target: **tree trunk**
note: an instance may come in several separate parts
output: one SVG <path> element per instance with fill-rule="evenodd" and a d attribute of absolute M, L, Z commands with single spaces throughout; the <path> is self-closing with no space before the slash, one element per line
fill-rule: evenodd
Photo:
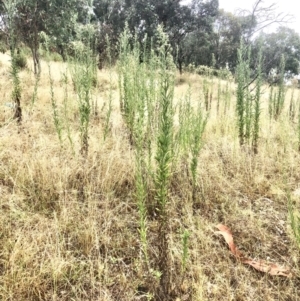
<path fill-rule="evenodd" d="M 39 49 L 38 45 L 33 45 L 35 46 L 31 47 L 32 54 L 34 66 L 34 72 L 35 76 L 39 78 L 41 73 L 41 65 L 40 60 Z"/>
<path fill-rule="evenodd" d="M 16 119 L 19 124 L 21 123 L 22 119 L 22 112 L 20 100 L 19 96 L 14 99 L 15 103 L 15 110 L 13 118 Z"/>
<path fill-rule="evenodd" d="M 58 45 L 57 48 L 58 52 L 62 57 L 63 61 L 65 62 L 67 61 L 67 57 L 66 52 L 63 45 Z"/>
<path fill-rule="evenodd" d="M 10 47 L 12 61 L 11 59 L 11 69 L 13 82 L 12 101 L 13 99 L 15 105 L 15 109 L 13 118 L 17 120 L 18 124 L 20 124 L 22 120 L 22 116 L 21 101 L 20 102 L 21 97 L 21 93 L 20 82 L 18 72 L 19 74 L 19 70 L 16 64 L 16 45 L 11 44 Z M 19 54 L 19 48 L 17 48 L 17 54 Z"/>
<path fill-rule="evenodd" d="M 180 74 L 181 76 L 183 72 L 183 65 L 181 60 L 179 58 L 178 61 L 178 66 Z"/>

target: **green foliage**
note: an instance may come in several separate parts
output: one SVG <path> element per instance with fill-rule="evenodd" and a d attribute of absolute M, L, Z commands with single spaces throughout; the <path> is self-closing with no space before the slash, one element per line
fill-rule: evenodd
<path fill-rule="evenodd" d="M 63 126 L 61 118 L 59 115 L 59 112 L 57 103 L 54 91 L 54 83 L 52 75 L 51 68 L 50 60 L 48 59 L 47 58 L 48 64 L 48 72 L 49 80 L 50 92 L 52 111 L 53 119 L 56 132 L 58 136 L 61 147 L 62 147 L 63 139 L 62 134 L 63 130 Z M 46 37 L 44 41 L 44 45 L 46 50 L 47 56 L 49 53 L 48 42 L 49 40 L 47 36 Z M 39 81 L 39 77 L 36 77 L 36 88 L 37 90 L 37 85 Z M 34 98 L 33 101 L 34 103 Z"/>
<path fill-rule="evenodd" d="M 192 198 L 194 205 L 196 202 L 197 183 L 198 167 L 198 159 L 201 147 L 202 147 L 202 136 L 206 126 L 208 115 L 204 117 L 202 105 L 200 101 L 196 108 L 192 106 L 191 91 L 191 86 L 189 89 L 184 99 L 180 104 L 179 109 L 179 124 L 180 126 L 176 136 L 176 141 L 178 144 L 177 148 L 178 148 L 177 152 L 181 152 L 179 155 L 185 160 L 190 157 L 189 165 L 191 173 L 192 193 Z"/>
<path fill-rule="evenodd" d="M 209 111 L 211 108 L 211 104 L 210 99 L 211 101 L 210 93 L 210 89 L 207 78 L 204 78 L 203 81 L 202 87 L 203 91 L 205 107 L 206 111 Z"/>
<path fill-rule="evenodd" d="M 16 54 L 15 55 L 15 63 L 17 68 L 21 69 L 25 69 L 27 66 L 27 58 L 25 54 L 21 51 L 20 51 Z"/>
<path fill-rule="evenodd" d="M 252 30 L 255 25 L 252 22 L 248 15 L 237 15 L 227 12 L 223 10 L 219 10 L 219 14 L 215 23 L 215 34 L 211 36 L 212 41 L 210 42 L 214 45 L 216 45 L 214 50 L 213 50 L 216 55 L 216 66 L 219 68 L 223 67 L 224 68 L 229 67 L 230 70 L 234 70 L 238 63 L 238 56 L 237 52 L 240 45 L 240 41 L 245 39 L 248 33 Z"/>
<path fill-rule="evenodd" d="M 80 0 L 17 0 L 16 5 L 15 23 L 18 40 L 30 48 L 34 63 L 36 75 L 40 72 L 39 53 L 40 45 L 43 41 L 42 32 L 46 33 L 50 38 L 49 45 L 50 52 L 58 53 L 65 62 L 68 54 L 74 53 L 73 44 L 76 40 L 78 28 L 94 27 L 95 31 L 94 40 L 87 43 L 83 38 L 82 42 L 98 52 L 100 60 L 100 68 L 108 59 L 106 46 L 106 35 L 110 37 L 112 47 L 110 51 L 111 60 L 114 62 L 117 57 L 119 50 L 117 46 L 119 35 L 124 31 L 126 20 L 128 24 L 128 31 L 141 43 L 147 34 L 148 43 L 144 48 L 147 52 L 150 48 L 151 40 L 155 48 L 157 26 L 161 24 L 169 39 L 171 53 L 178 68 L 182 73 L 184 66 L 194 63 L 199 66 L 208 66 L 216 70 L 223 70 L 225 78 L 228 70 L 234 71 L 237 64 L 237 51 L 241 38 L 250 46 L 250 38 L 257 29 L 267 20 L 271 23 L 276 20 L 276 14 L 272 15 L 273 9 L 264 8 L 261 1 L 255 6 L 254 11 L 236 15 L 219 9 L 219 2 L 215 0 L 204 1 L 200 0 L 194 0 L 187 4 L 179 0 L 174 1 L 168 0 L 161 1 L 153 0 L 149 1 L 143 0 L 126 1 L 122 0 Z M 267 52 L 267 57 L 271 57 L 272 61 L 262 65 L 263 72 L 267 74 L 270 68 L 278 68 L 281 54 L 286 54 L 286 71 L 295 74 L 299 66 L 298 60 L 300 43 L 300 38 L 294 31 L 281 26 L 275 34 L 261 34 L 264 41 L 264 46 Z M 5 10 L 1 4 L 0 9 L 2 8 L 3 21 L 7 22 Z M 253 51 L 258 53 L 258 47 L 255 39 Z M 58 61 L 62 59 L 58 56 L 54 55 L 53 59 Z M 83 32 L 82 36 L 90 36 Z"/>
<path fill-rule="evenodd" d="M 257 75 L 255 80 L 250 79 L 251 70 L 250 66 L 251 62 L 251 52 L 249 47 L 247 48 L 241 40 L 241 45 L 238 51 L 237 81 L 237 104 L 236 106 L 238 118 L 238 129 L 240 146 L 247 142 L 249 145 L 251 142 L 254 153 L 257 153 L 258 149 L 259 126 L 260 112 L 261 108 L 260 104 L 262 79 L 262 51 L 259 52 L 257 68 Z M 250 88 L 252 82 L 255 82 L 255 94 L 252 94 Z"/>
<path fill-rule="evenodd" d="M 62 139 L 62 134 L 63 128 L 61 118 L 59 115 L 59 112 L 57 103 L 54 92 L 54 87 L 53 78 L 51 72 L 51 67 L 49 63 L 48 66 L 49 78 L 50 88 L 50 92 L 52 109 L 53 119 L 55 127 L 56 132 L 58 136 L 60 144 L 62 145 L 63 140 Z"/>
<path fill-rule="evenodd" d="M 47 54 L 47 50 L 40 50 L 41 58 L 43 58 L 45 60 L 55 62 L 63 62 L 63 58 L 62 57 L 59 53 L 55 52 L 50 52 L 50 50 Z"/>
<path fill-rule="evenodd" d="M 268 111 L 270 119 L 273 117 L 274 113 L 274 93 L 277 93 L 274 90 L 274 86 L 271 86 L 269 94 L 268 103 Z"/>
<path fill-rule="evenodd" d="M 295 110 L 295 106 L 296 108 L 294 97 L 295 89 L 293 86 L 292 90 L 290 102 L 289 109 L 289 117 L 292 122 L 294 121 L 294 118 L 296 114 Z"/>
<path fill-rule="evenodd" d="M 67 137 L 69 142 L 72 149 L 73 154 L 75 153 L 74 148 L 74 142 L 71 133 L 69 118 L 69 113 L 68 115 L 69 109 L 69 98 L 68 81 L 69 83 L 68 76 L 68 69 L 66 69 L 62 74 L 63 83 L 64 87 L 64 95 L 63 104 L 64 122 L 67 133 Z"/>
<path fill-rule="evenodd" d="M 258 60 L 257 73 L 256 85 L 255 90 L 255 97 L 254 110 L 253 131 L 252 135 L 253 135 L 252 145 L 254 153 L 257 154 L 258 152 L 258 148 L 259 128 L 260 119 L 261 107 L 261 96 L 262 76 L 262 49 L 260 49 Z"/>
<path fill-rule="evenodd" d="M 173 91 L 172 74 L 167 74 L 169 73 L 166 69 L 162 72 L 164 72 L 160 88 L 161 92 L 161 97 L 159 105 L 160 114 L 159 119 L 159 125 L 157 143 L 157 152 L 155 158 L 157 163 L 157 167 L 155 179 L 156 189 L 156 199 L 160 216 L 162 217 L 162 222 L 165 223 L 166 221 L 166 206 L 168 199 L 168 192 L 170 173 L 170 168 L 172 161 L 173 128 L 173 117 L 174 113 L 172 101 L 173 101 Z"/>
<path fill-rule="evenodd" d="M 193 64 L 189 64 L 184 70 L 191 73 L 196 73 L 202 76 L 210 77 L 214 76 L 220 78 L 218 79 L 230 80 L 234 77 L 233 76 L 229 69 L 225 68 L 222 68 L 218 69 L 211 67 L 202 65 L 198 66 L 196 66 Z"/>
<path fill-rule="evenodd" d="M 112 109 L 112 103 L 113 99 L 112 90 L 113 81 L 112 76 L 112 64 L 111 47 L 111 43 L 108 36 L 106 38 L 107 50 L 109 66 L 109 79 L 110 83 L 109 87 L 108 106 L 106 114 L 104 130 L 104 140 L 105 140 L 108 134 L 109 130 L 109 125 L 111 117 Z"/>
<path fill-rule="evenodd" d="M 4 53 L 3 54 L 7 51 L 8 51 L 8 47 L 7 46 L 4 42 L 5 41 L 0 40 L 0 53 Z"/>
<path fill-rule="evenodd" d="M 179 0 L 173 1 L 169 0 L 159 1 L 155 0 L 147 1 L 143 0 L 125 1 L 118 0 L 108 1 L 94 1 L 96 18 L 105 25 L 99 30 L 99 49 L 100 55 L 105 57 L 105 35 L 109 35 L 113 43 L 117 41 L 117 38 L 125 27 L 125 21 L 128 21 L 128 30 L 141 43 L 147 34 L 149 44 L 144 48 L 149 49 L 150 45 L 150 40 L 153 39 L 154 46 L 156 42 L 155 38 L 157 26 L 161 24 L 169 39 L 172 48 L 171 51 L 177 66 L 182 73 L 183 64 L 188 64 L 194 61 L 198 64 L 200 63 L 194 60 L 193 53 L 188 42 L 192 34 L 197 39 L 193 41 L 193 45 L 197 40 L 203 42 L 202 35 L 211 34 L 213 22 L 218 13 L 218 0 L 212 0 L 204 2 L 199 0 L 195 0 L 189 5 L 183 3 Z M 198 51 L 197 58 L 207 57 Z M 193 50 L 197 51 L 197 45 Z"/>
<path fill-rule="evenodd" d="M 189 231 L 185 229 L 183 232 L 182 237 L 182 267 L 182 271 L 185 272 L 187 266 L 188 256 L 189 258 L 188 249 L 188 241 L 190 237 L 190 235 Z"/>
<path fill-rule="evenodd" d="M 231 82 L 227 81 L 226 84 L 224 95 L 224 114 L 225 116 L 227 112 L 230 107 L 231 99 Z"/>
<path fill-rule="evenodd" d="M 83 156 L 87 156 L 88 152 L 88 134 L 90 119 L 91 110 L 92 90 L 94 85 L 95 79 L 95 66 L 96 62 L 91 51 L 89 55 L 86 55 L 85 51 L 83 52 L 78 51 L 73 59 L 69 62 L 72 79 L 77 97 L 80 120 L 81 147 L 81 152 Z"/>
<path fill-rule="evenodd" d="M 199 104 L 197 110 L 193 111 L 193 112 L 190 117 L 190 122 L 191 138 L 190 145 L 191 161 L 190 166 L 192 177 L 192 199 L 195 204 L 196 202 L 197 183 L 198 167 L 198 159 L 200 151 L 202 144 L 202 137 L 207 121 L 207 117 L 203 117 L 202 109 L 200 105 Z"/>
<path fill-rule="evenodd" d="M 119 74 L 119 81 L 120 103 L 120 108 L 125 120 L 126 125 L 129 131 L 129 139 L 131 144 L 133 144 L 134 134 L 134 130 L 135 114 L 136 112 L 135 107 L 137 106 L 139 98 L 138 97 L 139 90 L 137 86 L 138 85 L 134 85 L 135 81 L 135 77 L 139 71 L 137 59 L 138 59 L 137 53 L 139 48 L 138 44 L 134 54 L 131 51 L 129 42 L 132 37 L 127 26 L 124 31 L 120 37 L 120 53 Z"/>
<path fill-rule="evenodd" d="M 182 151 L 182 154 L 178 154 L 177 156 L 181 155 L 184 158 L 188 157 L 189 153 L 191 139 L 190 120 L 190 116 L 193 112 L 193 108 L 191 102 L 191 87 L 190 85 L 183 101 L 180 102 L 179 107 L 178 117 L 179 121 L 179 129 L 176 135 L 176 141 L 178 142 L 177 151 L 178 153 Z"/>
<path fill-rule="evenodd" d="M 118 66 L 120 95 L 120 106 L 124 122 L 128 130 L 129 141 L 134 150 L 136 167 L 135 176 L 137 206 L 139 213 L 139 230 L 143 262 L 149 267 L 153 262 L 149 256 L 147 239 L 148 235 L 147 220 L 154 217 L 158 220 L 158 253 L 155 264 L 160 275 L 160 286 L 154 294 L 157 298 L 163 299 L 167 297 L 171 289 L 170 253 L 168 238 L 168 223 L 170 216 L 168 210 L 170 202 L 170 186 L 172 175 L 178 161 L 187 160 L 191 176 L 188 180 L 192 185 L 193 199 L 196 200 L 196 194 L 198 186 L 198 159 L 200 150 L 202 146 L 202 136 L 207 120 L 203 113 L 201 104 L 195 108 L 192 107 L 191 92 L 189 90 L 184 100 L 179 103 L 179 125 L 178 132 L 174 122 L 176 109 L 173 103 L 175 80 L 175 69 L 168 40 L 161 27 L 159 27 L 156 34 L 156 49 L 145 50 L 145 44 L 138 43 L 126 29 L 120 39 L 120 61 Z M 182 264 L 185 271 L 188 254 L 188 232 L 185 232 L 183 243 L 183 253 Z"/>
<path fill-rule="evenodd" d="M 260 47 L 258 46 L 262 41 L 264 54 L 268 59 L 266 63 L 263 67 L 265 74 L 269 75 L 271 70 L 277 70 L 277 74 L 280 74 L 282 66 L 281 65 L 282 56 L 285 56 L 285 61 L 284 72 L 289 75 L 298 74 L 299 72 L 299 66 L 300 44 L 300 35 L 296 31 L 288 27 L 280 26 L 276 32 L 266 33 L 261 33 L 257 38 L 254 43 L 254 47 L 258 49 Z"/>
<path fill-rule="evenodd" d="M 282 111 L 284 107 L 285 93 L 284 79 L 285 71 L 285 58 L 283 54 L 281 57 L 279 69 L 280 70 L 279 79 L 279 84 L 278 91 L 274 109 L 274 116 L 277 120 Z"/>
<path fill-rule="evenodd" d="M 132 50 L 130 44 L 132 37 L 126 28 L 124 32 L 120 38 L 120 60 L 118 65 L 120 100 L 120 107 L 124 121 L 128 131 L 129 141 L 135 150 L 136 166 L 136 196 L 140 219 L 140 234 L 141 248 L 144 255 L 144 260 L 148 265 L 147 234 L 147 214 L 155 210 L 155 205 L 153 200 L 149 199 L 149 186 L 152 181 L 152 171 L 153 151 L 157 129 L 157 112 L 155 109 L 160 96 L 159 83 L 158 56 L 151 50 L 147 56 L 144 51 L 144 62 L 140 63 L 141 49 L 140 45 L 136 41 Z"/>
<path fill-rule="evenodd" d="M 237 93 L 236 91 L 237 99 L 237 105 L 236 105 L 238 117 L 238 128 L 240 145 L 244 145 L 245 134 L 246 136 L 245 129 L 246 121 L 248 117 L 246 114 L 247 110 L 246 109 L 248 105 L 247 103 L 249 100 L 248 94 L 248 90 L 245 90 L 245 86 L 249 80 L 248 75 L 249 77 L 249 67 L 245 58 L 245 54 L 246 48 L 242 42 L 240 48 L 238 51 L 238 55 L 237 78 Z"/>
<path fill-rule="evenodd" d="M 85 159 L 88 154 L 89 145 L 88 142 L 88 137 L 91 109 L 92 95 L 93 89 L 97 84 L 97 78 L 96 57 L 90 47 L 76 47 L 73 56 L 69 58 L 69 64 L 68 69 L 70 73 L 77 99 L 78 105 L 80 129 L 80 135 L 81 153 Z M 62 116 L 60 116 L 59 111 L 54 92 L 53 85 L 53 79 L 51 73 L 51 55 L 49 51 L 49 43 L 51 43 L 51 39 L 47 34 L 43 33 L 44 46 L 46 53 L 46 59 L 48 63 L 50 85 L 50 89 L 52 108 L 55 128 L 62 146 L 63 139 L 62 132 L 65 127 L 67 130 L 67 136 L 74 153 L 74 144 L 71 136 L 68 118 L 68 100 L 69 96 L 68 87 L 68 77 L 67 72 L 63 73 L 64 94 L 63 111 L 65 122 L 63 122 Z M 93 31 L 86 31 L 84 38 L 86 42 L 87 42 L 92 40 L 94 33 Z M 78 45 L 84 45 L 81 42 L 81 36 L 79 31 L 78 36 Z"/>
<path fill-rule="evenodd" d="M 78 0 L 67 0 L 63 1 L 59 0 L 51 0 L 50 2 L 47 0 L 21 0 L 19 1 L 15 1 L 15 12 L 12 19 L 15 25 L 15 31 L 19 41 L 20 41 L 30 48 L 34 64 L 34 71 L 36 76 L 39 76 L 41 71 L 40 59 L 39 55 L 40 43 L 43 42 L 40 33 L 45 32 L 49 37 L 52 42 L 55 41 L 55 45 L 61 50 L 73 35 L 76 22 L 76 13 Z"/>
<path fill-rule="evenodd" d="M 222 93 L 221 88 L 221 81 L 219 77 L 218 81 L 218 85 L 217 96 L 217 106 L 216 110 L 217 108 L 217 113 L 219 113 L 220 107 L 221 93 Z"/>
<path fill-rule="evenodd" d="M 270 118 L 274 118 L 276 120 L 278 119 L 284 109 L 285 95 L 286 90 L 284 82 L 285 72 L 285 59 L 283 55 L 282 54 L 280 65 L 280 72 L 278 76 L 278 86 L 272 87 L 269 96 L 269 114 Z"/>
<path fill-rule="evenodd" d="M 155 191 L 155 199 L 157 203 L 157 211 L 159 219 L 159 230 L 158 237 L 161 248 L 159 248 L 159 267 L 162 274 L 160 281 L 160 288 L 157 292 L 156 296 L 159 298 L 164 299 L 168 297 L 171 290 L 170 261 L 170 253 L 168 239 L 168 225 L 169 215 L 167 209 L 167 205 L 169 202 L 169 189 L 172 163 L 174 159 L 174 155 L 172 150 L 174 134 L 173 124 L 174 120 L 174 112 L 173 103 L 175 80 L 173 60 L 170 54 L 166 50 L 168 47 L 168 40 L 161 27 L 158 27 L 158 38 L 159 46 L 158 50 L 160 75 L 159 84 L 160 95 L 158 107 L 159 112 L 158 121 L 158 131 L 155 160 L 156 162 L 156 169 L 154 173 Z"/>
<path fill-rule="evenodd" d="M 214 68 L 212 68 L 208 66 L 201 65 L 197 67 L 196 66 L 195 72 L 200 75 L 209 77 L 214 74 L 215 71 Z"/>

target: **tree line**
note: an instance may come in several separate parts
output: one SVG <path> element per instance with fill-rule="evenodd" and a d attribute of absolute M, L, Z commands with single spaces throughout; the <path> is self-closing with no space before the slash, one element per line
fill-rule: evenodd
<path fill-rule="evenodd" d="M 85 35 L 85 30 L 93 28 L 93 40 L 90 44 L 99 59 L 99 68 L 103 67 L 107 60 L 107 42 L 110 42 L 110 57 L 117 59 L 119 50 L 119 36 L 124 30 L 126 26 L 137 41 L 141 42 L 147 39 L 149 48 L 155 49 L 158 25 L 162 25 L 164 30 L 168 37 L 174 61 L 180 72 L 187 66 L 192 64 L 196 66 L 203 65 L 212 67 L 217 69 L 226 68 L 234 72 L 237 65 L 237 52 L 241 41 L 251 48 L 254 60 L 261 47 L 263 49 L 264 57 L 263 70 L 265 74 L 278 69 L 282 55 L 286 58 L 285 67 L 287 74 L 298 74 L 300 51 L 300 38 L 299 34 L 287 26 L 290 17 L 278 12 L 274 4 L 266 6 L 262 0 L 254 2 L 251 10 L 231 13 L 219 8 L 219 0 L 193 0 L 188 3 L 178 0 L 31 0 L 2 0 L 0 6 L 1 22 L 0 26 L 2 43 L 6 44 L 17 49 L 21 45 L 25 45 L 30 48 L 34 63 L 36 75 L 40 73 L 40 56 L 39 52 L 46 36 L 49 49 L 60 54 L 64 60 L 72 53 L 72 46 L 78 40 L 79 32 L 82 39 Z M 269 33 L 263 30 L 274 23 L 280 24 L 276 32 Z M 255 69 L 255 60 L 252 67 Z"/>

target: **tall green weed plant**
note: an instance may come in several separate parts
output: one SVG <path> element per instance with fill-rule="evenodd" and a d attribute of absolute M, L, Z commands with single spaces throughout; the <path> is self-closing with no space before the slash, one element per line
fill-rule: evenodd
<path fill-rule="evenodd" d="M 281 114 L 284 108 L 284 106 L 286 90 L 284 82 L 285 66 L 285 59 L 284 55 L 282 55 L 280 63 L 279 71 L 278 76 L 278 80 L 275 87 L 272 84 L 271 90 L 269 96 L 269 114 L 270 118 L 277 120 Z"/>
<path fill-rule="evenodd" d="M 167 209 L 170 201 L 170 181 L 172 173 L 171 169 L 175 160 L 174 143 L 174 121 L 175 109 L 173 105 L 175 81 L 175 66 L 171 54 L 171 50 L 168 40 L 161 27 L 157 29 L 155 40 L 156 47 L 154 50 L 152 41 L 145 38 L 145 44 L 139 44 L 126 27 L 120 38 L 120 58 L 118 66 L 119 79 L 120 107 L 128 133 L 128 142 L 135 152 L 136 172 L 136 197 L 140 220 L 139 232 L 143 257 L 149 268 L 147 232 L 147 220 L 154 217 L 159 221 L 157 242 L 158 254 L 154 264 L 156 275 L 160 274 L 159 285 L 154 293 L 157 298 L 163 299 L 170 295 L 171 288 L 171 272 L 170 251 L 168 239 L 169 231 L 169 214 Z"/>
<path fill-rule="evenodd" d="M 169 242 L 170 207 L 170 193 L 172 176 L 178 162 L 184 155 L 192 175 L 193 189 L 197 186 L 197 174 L 199 153 L 202 145 L 202 136 L 206 123 L 206 118 L 203 114 L 201 104 L 195 110 L 192 106 L 191 95 L 190 91 L 179 106 L 179 128 L 175 124 L 176 107 L 174 103 L 175 76 L 176 70 L 171 53 L 171 48 L 167 37 L 162 28 L 158 26 L 155 42 L 144 39 L 144 44 L 138 43 L 136 38 L 130 34 L 127 26 L 120 38 L 120 56 L 118 66 L 118 75 L 120 99 L 120 108 L 125 126 L 127 130 L 129 146 L 134 150 L 135 158 L 135 195 L 139 217 L 139 229 L 141 248 L 144 263 L 154 275 L 159 275 L 159 285 L 153 293 L 157 300 L 165 300 L 170 296 L 172 289 L 172 281 L 174 273 L 171 267 L 171 262 Z M 154 218 L 158 221 L 157 242 L 157 255 L 155 259 L 149 258 L 148 221 Z M 184 269 L 187 269 L 187 236 L 183 247 L 184 257 Z"/>
<path fill-rule="evenodd" d="M 93 92 L 97 81 L 97 65 L 95 52 L 92 47 L 95 33 L 93 27 L 88 24 L 85 29 L 81 28 L 77 32 L 78 42 L 73 57 L 69 58 L 69 68 L 71 75 L 77 100 L 78 106 L 80 126 L 80 131 L 81 153 L 83 157 L 87 157 L 89 146 L 89 127 L 91 115 L 91 105 L 93 96 Z"/>
<path fill-rule="evenodd" d="M 237 100 L 236 104 L 238 133 L 239 141 L 241 146 L 245 144 L 251 145 L 254 154 L 258 152 L 258 147 L 259 129 L 261 105 L 261 96 L 262 74 L 261 68 L 262 62 L 262 52 L 260 49 L 256 70 L 257 73 L 255 81 L 251 77 L 251 70 L 250 66 L 251 62 L 251 48 L 244 45 L 242 41 L 238 50 L 237 81 L 237 91 L 236 89 Z M 250 84 L 254 83 L 254 87 Z"/>
<path fill-rule="evenodd" d="M 47 60 L 48 70 L 49 83 L 50 91 L 50 95 L 52 111 L 53 120 L 55 128 L 61 146 L 62 148 L 63 138 L 63 126 L 62 117 L 60 116 L 57 101 L 55 96 L 54 87 L 54 81 L 52 75 L 51 67 L 51 63 L 50 60 Z M 46 54 L 49 54 L 49 37 L 45 34 L 43 32 L 43 39 L 44 45 L 46 52 Z M 36 88 L 39 81 L 40 76 L 37 76 L 36 79 L 36 85 L 35 83 Z M 32 107 L 34 104 L 34 97 L 32 100 Z"/>

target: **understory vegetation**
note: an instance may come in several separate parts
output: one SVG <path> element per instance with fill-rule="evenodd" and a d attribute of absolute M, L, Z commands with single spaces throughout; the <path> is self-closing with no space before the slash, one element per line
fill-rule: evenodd
<path fill-rule="evenodd" d="M 2 75 L 0 89 L 2 99 L 0 115 L 0 212 L 1 243 L 0 258 L 0 296 L 2 300 L 207 300 L 299 300 L 300 256 L 300 186 L 300 118 L 299 89 L 288 88 L 280 82 L 278 88 L 271 88 L 263 84 L 258 63 L 258 77 L 248 86 L 250 50 L 245 50 L 242 44 L 239 53 L 237 83 L 231 77 L 217 77 L 211 73 L 199 75 L 197 71 L 177 74 L 167 36 L 158 27 L 155 52 L 150 46 L 151 40 L 140 43 L 126 29 L 120 37 L 120 56 L 117 63 L 99 71 L 92 53 L 83 48 L 71 59 L 64 62 L 53 61 L 49 56 L 41 62 L 41 73 L 38 79 L 33 74 L 34 67 L 29 59 L 24 69 L 18 69 L 13 60 L 13 74 L 9 54 L 0 54 Z M 230 227 L 237 245 L 249 257 L 291 268 L 291 277 L 272 276 L 245 265 L 231 255 L 226 244 L 217 232 L 218 223 Z M 14 120 L 14 105 L 11 101 L 11 88 L 16 79 L 22 106 L 22 120 Z M 107 38 L 107 52 L 109 57 L 111 43 Z"/>

